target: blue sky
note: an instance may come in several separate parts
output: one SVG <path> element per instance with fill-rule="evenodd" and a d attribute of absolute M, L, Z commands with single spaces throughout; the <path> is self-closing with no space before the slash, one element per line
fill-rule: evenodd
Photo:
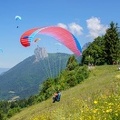
<path fill-rule="evenodd" d="M 0 0 L 0 26 L 1 30 L 0 35 L 0 47 L 3 51 L 4 52 L 0 52 L 0 67 L 3 67 L 10 68 L 14 66 L 25 59 L 26 58 L 34 54 L 34 50 L 38 44 L 40 47 L 44 47 L 46 48 L 48 52 L 54 52 L 58 50 L 62 52 L 70 53 L 72 52 L 62 45 L 58 45 L 55 39 L 50 37 L 42 36 L 38 36 L 42 39 L 41 40 L 35 44 L 34 44 L 27 48 L 25 48 L 21 45 L 20 41 L 20 37 L 26 30 L 37 27 L 49 26 L 54 25 L 58 25 L 67 29 L 73 33 L 79 41 L 82 47 L 86 42 L 90 42 L 93 41 L 96 36 L 100 35 L 105 34 L 105 31 L 109 25 L 111 21 L 120 24 L 120 1 L 118 0 L 63 0 Z M 16 21 L 15 18 L 16 14 L 22 17 L 22 21 Z M 16 28 L 17 25 L 19 25 L 19 28 Z"/>

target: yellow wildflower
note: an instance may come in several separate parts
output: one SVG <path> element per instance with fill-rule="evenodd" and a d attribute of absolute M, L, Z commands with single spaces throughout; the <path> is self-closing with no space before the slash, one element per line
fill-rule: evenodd
<path fill-rule="evenodd" d="M 111 110 L 113 109 L 109 109 L 105 111 L 108 113 L 113 111 Z"/>
<path fill-rule="evenodd" d="M 94 104 L 97 104 L 98 102 L 99 101 L 94 101 Z"/>
<path fill-rule="evenodd" d="M 96 113 L 97 111 L 97 109 L 95 109 L 94 108 L 93 113 Z"/>

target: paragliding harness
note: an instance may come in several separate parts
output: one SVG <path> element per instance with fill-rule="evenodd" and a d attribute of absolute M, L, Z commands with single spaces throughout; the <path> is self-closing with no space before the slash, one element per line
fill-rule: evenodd
<path fill-rule="evenodd" d="M 58 102 L 59 102 L 61 97 L 61 93 L 59 92 L 57 92 L 57 96 L 56 94 L 53 98 L 53 103 Z"/>

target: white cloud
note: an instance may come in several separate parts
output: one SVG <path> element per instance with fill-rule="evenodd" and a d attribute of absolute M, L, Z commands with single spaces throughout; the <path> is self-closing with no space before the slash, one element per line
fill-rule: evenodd
<path fill-rule="evenodd" d="M 75 35 L 79 35 L 78 36 L 82 34 L 82 32 L 83 28 L 78 24 L 74 22 L 72 23 L 71 23 L 67 25 L 66 25 L 62 23 L 58 23 L 58 26 L 64 28 L 68 30 Z"/>
<path fill-rule="evenodd" d="M 83 28 L 79 25 L 73 22 L 74 23 L 70 23 L 68 26 L 70 30 L 73 34 L 79 35 L 83 34 L 82 33 Z"/>
<path fill-rule="evenodd" d="M 96 17 L 93 17 L 85 21 L 87 22 L 87 27 L 89 31 L 89 35 L 88 36 L 94 39 L 95 38 L 101 35 L 105 34 L 107 28 L 108 27 L 102 24 L 101 23 L 100 19 Z"/>
<path fill-rule="evenodd" d="M 62 23 L 58 23 L 58 26 L 63 28 L 68 29 L 67 27 L 68 26 Z"/>

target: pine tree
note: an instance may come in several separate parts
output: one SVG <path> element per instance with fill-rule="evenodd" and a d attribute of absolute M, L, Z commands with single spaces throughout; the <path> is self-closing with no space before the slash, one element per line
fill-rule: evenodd
<path fill-rule="evenodd" d="M 110 28 L 108 28 L 104 37 L 105 47 L 104 53 L 105 61 L 108 65 L 109 64 L 117 63 L 120 58 L 120 42 L 118 28 L 117 22 L 116 24 L 112 22 L 110 24 Z"/>

